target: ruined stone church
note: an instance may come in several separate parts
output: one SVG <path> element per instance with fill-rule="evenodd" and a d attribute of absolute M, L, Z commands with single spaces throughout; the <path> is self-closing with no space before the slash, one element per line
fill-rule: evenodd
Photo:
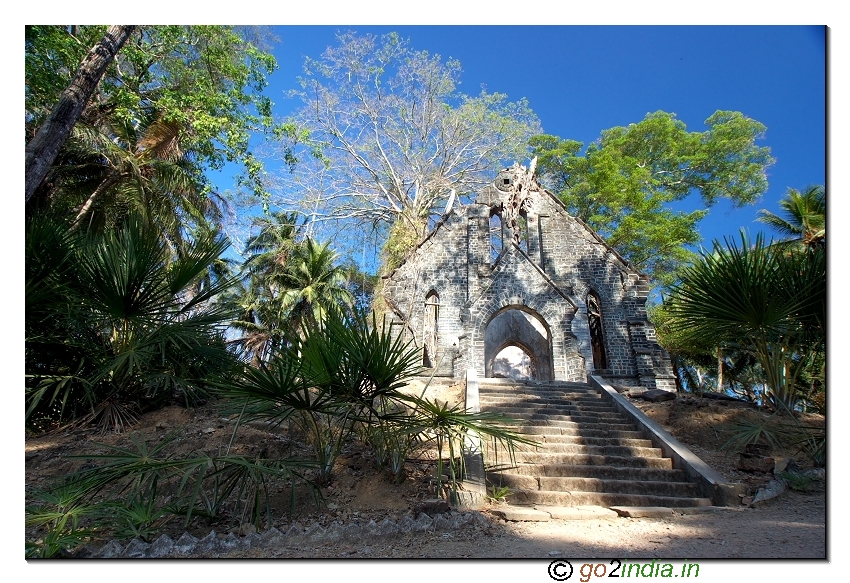
<path fill-rule="evenodd" d="M 569 214 L 561 202 L 535 181 L 533 163 L 531 169 L 518 165 L 503 171 L 468 204 L 450 208 L 427 237 L 396 270 L 384 278 L 384 295 L 394 323 L 421 349 L 423 365 L 436 375 L 460 378 L 472 367 L 484 378 L 500 377 L 585 382 L 589 374 L 599 375 L 613 384 L 676 390 L 669 357 L 657 343 L 653 326 L 647 319 L 645 304 L 649 292 L 648 277 L 639 273 L 586 224 Z"/>

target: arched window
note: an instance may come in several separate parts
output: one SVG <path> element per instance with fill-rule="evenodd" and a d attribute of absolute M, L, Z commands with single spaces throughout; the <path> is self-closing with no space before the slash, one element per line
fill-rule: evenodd
<path fill-rule="evenodd" d="M 436 358 L 437 347 L 438 327 L 439 310 L 440 302 L 439 296 L 435 290 L 431 290 L 427 295 L 425 299 L 425 304 L 423 330 L 423 366 L 427 368 L 432 368 L 437 365 Z"/>
<path fill-rule="evenodd" d="M 607 362 L 605 350 L 600 300 L 596 292 L 590 291 L 587 296 L 586 304 L 587 308 L 588 322 L 590 333 L 594 368 L 598 370 L 607 368 Z"/>
<path fill-rule="evenodd" d="M 500 254 L 503 248 L 503 226 L 501 218 L 501 213 L 499 209 L 495 207 L 491 210 L 491 212 L 489 223 L 490 255 L 490 261 L 491 265 L 494 263 Z"/>
<path fill-rule="evenodd" d="M 529 236 L 528 229 L 528 219 L 526 211 L 522 210 L 519 215 L 517 228 L 519 232 L 517 234 L 519 247 L 528 255 L 528 240 Z"/>

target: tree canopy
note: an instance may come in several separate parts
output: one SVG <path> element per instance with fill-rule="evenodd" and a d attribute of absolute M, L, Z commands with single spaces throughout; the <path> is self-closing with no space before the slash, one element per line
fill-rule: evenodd
<path fill-rule="evenodd" d="M 329 48 L 319 59 L 307 58 L 299 91 L 293 92 L 305 102 L 293 121 L 310 133 L 310 145 L 319 157 L 298 156 L 301 161 L 276 202 L 285 208 L 296 208 L 318 220 L 330 219 L 384 229 L 395 224 L 395 236 L 413 244 L 427 232 L 429 216 L 443 211 L 452 194 L 464 198 L 492 180 L 494 171 L 527 156 L 529 138 L 540 131 L 539 121 L 524 99 L 510 103 L 505 94 L 482 92 L 474 97 L 457 92 L 461 63 L 410 48 L 409 43 L 394 33 L 378 38 L 349 32 L 338 36 L 339 45 Z"/>
<path fill-rule="evenodd" d="M 688 131 L 685 124 L 670 113 L 658 111 L 629 126 L 608 129 L 581 154 L 583 143 L 548 135 L 534 136 L 531 141 L 534 155 L 538 156 L 538 172 L 544 185 L 558 195 L 572 214 L 592 227 L 636 267 L 652 276 L 656 282 L 664 285 L 672 283 L 674 268 L 695 257 L 687 247 L 701 241 L 697 226 L 718 199 L 727 198 L 736 206 L 754 203 L 767 188 L 766 168 L 773 163 L 769 148 L 756 145 L 756 141 L 764 136 L 765 126 L 739 112 L 717 111 L 705 121 L 706 132 Z M 688 212 L 672 209 L 671 203 L 683 200 L 695 192 L 700 195 L 704 208 Z"/>
<path fill-rule="evenodd" d="M 253 132 L 286 133 L 290 128 L 272 123 L 270 99 L 262 93 L 269 75 L 276 67 L 275 58 L 246 40 L 235 27 L 221 26 L 139 26 L 111 63 L 81 115 L 70 140 L 78 142 L 76 153 L 73 144 L 58 161 L 42 186 L 41 195 L 55 198 L 72 193 L 79 184 L 96 180 L 114 182 L 108 141 L 124 149 L 135 148 L 137 157 L 144 149 L 148 158 L 167 152 L 179 158 L 196 191 L 206 194 L 214 190 L 206 172 L 222 168 L 228 161 L 242 166 L 239 183 L 259 195 L 265 194 L 262 166 L 252 151 L 250 140 Z M 26 133 L 28 142 L 72 78 L 83 55 L 103 34 L 106 27 L 31 26 L 26 28 Z M 77 194 L 66 197 L 66 204 L 79 211 L 86 200 Z M 80 156 L 79 145 L 87 142 L 89 156 Z M 100 133 L 105 140 L 91 139 Z M 146 133 L 153 127 L 159 134 Z"/>

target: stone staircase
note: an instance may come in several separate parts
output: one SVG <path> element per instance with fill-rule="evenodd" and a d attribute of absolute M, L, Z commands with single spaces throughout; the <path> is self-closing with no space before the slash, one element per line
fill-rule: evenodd
<path fill-rule="evenodd" d="M 537 449 L 520 444 L 515 454 L 515 464 L 511 464 L 506 450 L 494 450 L 492 445 L 484 444 L 488 494 L 493 486 L 510 488 L 508 503 L 527 506 L 640 506 L 677 508 L 713 505 L 711 500 L 701 496 L 699 486 L 690 481 L 683 470 L 673 468 L 673 463 L 640 432 L 632 421 L 603 399 L 597 391 L 585 383 L 516 381 L 481 379 L 479 383 L 480 410 L 496 412 L 521 420 L 521 424 L 507 426 L 540 445 Z"/>

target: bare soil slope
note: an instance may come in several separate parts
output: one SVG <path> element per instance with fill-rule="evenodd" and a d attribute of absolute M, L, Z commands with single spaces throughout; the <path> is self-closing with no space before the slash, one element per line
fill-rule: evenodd
<path fill-rule="evenodd" d="M 593 557 L 770 558 L 825 558 L 825 486 L 814 483 L 815 489 L 807 493 L 790 491 L 755 508 L 741 507 L 709 513 L 688 515 L 675 514 L 657 519 L 606 519 L 513 523 L 506 522 L 485 511 L 489 524 L 450 532 L 421 533 L 388 540 L 378 538 L 353 543 L 253 549 L 232 553 L 226 556 L 259 558 L 286 557 L 436 557 L 551 558 L 555 556 Z M 297 491 L 296 507 L 290 515 L 290 492 L 283 484 L 272 493 L 273 519 L 270 525 L 284 532 L 295 520 L 301 525 L 368 520 L 398 519 L 415 515 L 417 505 L 435 495 L 428 490 L 436 471 L 433 453 L 425 449 L 414 453 L 406 464 L 406 479 L 399 485 L 375 467 L 369 450 L 356 440 L 351 440 L 334 468 L 335 480 L 321 492 L 323 499 L 317 503 L 305 489 Z M 77 457 L 105 452 L 103 444 L 130 446 L 131 434 L 152 444 L 172 434 L 177 435 L 169 450 L 175 456 L 226 450 L 232 436 L 233 420 L 222 416 L 215 403 L 191 410 L 173 406 L 146 415 L 126 434 L 104 434 L 85 428 L 26 438 L 26 489 L 43 487 L 92 461 Z M 743 473 L 736 469 L 737 455 L 719 450 L 726 439 L 725 427 L 741 416 L 761 415 L 749 406 L 680 396 L 676 400 L 656 404 L 634 401 L 645 412 L 727 478 L 749 484 L 752 492 L 769 480 L 771 475 Z M 309 448 L 285 430 L 269 430 L 256 424 L 240 427 L 231 452 L 269 456 L 309 455 Z M 161 530 L 175 539 L 185 531 L 200 538 L 213 529 L 219 533 L 238 530 L 240 517 L 230 516 L 214 521 L 194 519 L 187 529 L 176 519 Z M 772 455 L 795 457 L 803 468 L 807 463 L 803 455 L 790 451 L 775 451 Z M 455 385 L 440 397 L 453 401 L 460 389 Z M 37 533 L 27 532 L 28 540 Z"/>

